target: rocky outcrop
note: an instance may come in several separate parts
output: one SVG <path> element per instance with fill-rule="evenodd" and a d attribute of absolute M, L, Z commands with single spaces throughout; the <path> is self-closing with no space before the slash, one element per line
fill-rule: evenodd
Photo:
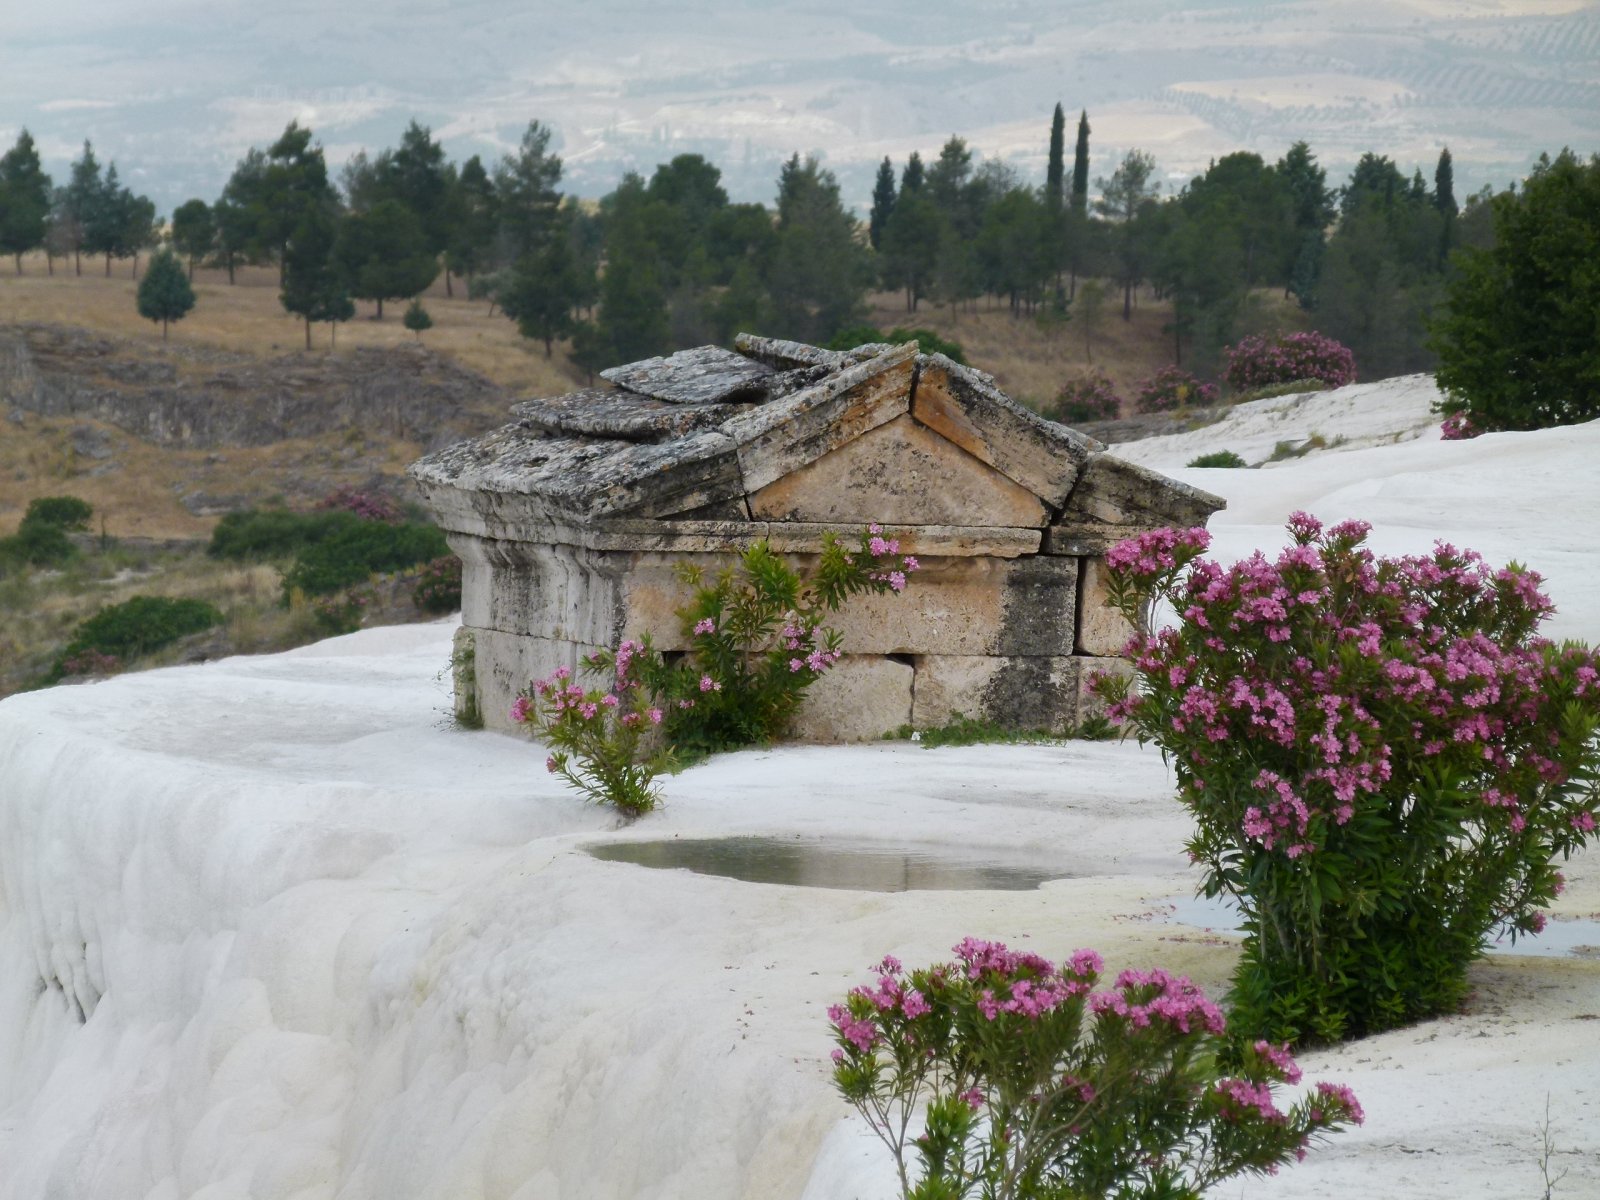
<path fill-rule="evenodd" d="M 50 325 L 24 325 L 0 329 L 0 407 L 54 417 L 95 417 L 154 444 L 182 448 L 250 447 L 360 428 L 370 434 L 441 446 L 467 435 L 505 411 L 509 396 L 490 380 L 422 347 L 361 348 L 335 354 L 295 354 L 269 359 L 190 348 L 160 352 L 137 343 Z"/>

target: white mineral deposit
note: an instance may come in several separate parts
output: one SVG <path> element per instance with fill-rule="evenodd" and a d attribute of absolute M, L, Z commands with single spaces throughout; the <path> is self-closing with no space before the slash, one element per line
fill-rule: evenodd
<path fill-rule="evenodd" d="M 11 697 L 0 706 L 0 1200 L 853 1200 L 889 1200 L 894 1182 L 885 1156 L 831 1091 L 825 1009 L 887 952 L 913 964 L 943 957 L 968 933 L 1058 954 L 1096 946 L 1112 967 L 1163 964 L 1221 992 L 1235 952 L 1227 936 L 1159 919 L 1161 900 L 1193 891 L 1181 813 L 1159 753 L 1130 742 L 930 749 L 906 742 L 730 753 L 665 780 L 665 808 L 630 827 L 581 802 L 542 770 L 543 751 L 514 735 L 458 730 L 449 716 L 450 623 L 371 630 L 284 654 L 142 673 Z M 1600 425 L 1438 442 L 1428 389 L 1412 381 L 1242 409 L 1221 426 L 1127 448 L 1131 458 L 1228 498 L 1211 523 L 1224 557 L 1277 547 L 1289 511 L 1372 520 L 1380 551 L 1423 551 L 1438 537 L 1543 571 L 1558 609 L 1551 632 L 1599 642 Z M 1490 956 L 1472 969 L 1473 995 L 1464 1013 L 1300 1058 L 1307 1077 L 1351 1084 L 1368 1119 L 1275 1178 L 1227 1184 L 1225 1197 L 1493 1198 L 1540 1196 L 1544 1114 L 1558 1198 L 1600 1195 L 1600 956 Z M 1061 876 L 1033 890 L 862 891 L 760 883 L 596 859 L 582 848 L 600 840 L 747 835 L 939 846 L 1056 862 Z M 1571 862 L 1555 922 L 1600 915 L 1600 872 L 1592 852 Z M 1328 447 L 1260 470 L 1183 470 L 1198 453 L 1231 448 L 1252 462 L 1316 432 Z"/>

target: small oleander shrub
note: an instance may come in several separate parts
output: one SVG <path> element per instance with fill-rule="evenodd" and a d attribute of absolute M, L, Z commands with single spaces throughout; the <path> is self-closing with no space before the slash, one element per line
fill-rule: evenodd
<path fill-rule="evenodd" d="M 841 636 L 822 623 L 853 595 L 902 592 L 919 565 L 915 556 L 901 554 L 898 542 L 874 523 L 862 532 L 858 548 L 849 550 L 830 531 L 814 564 L 803 572 L 772 552 L 765 539 L 754 544 L 732 565 L 708 579 L 691 563 L 679 568 L 679 577 L 694 588 L 691 600 L 677 610 L 688 652 L 669 656 L 656 649 L 648 636 L 583 659 L 584 672 L 602 677 L 601 690 L 583 689 L 565 667 L 520 694 L 511 712 L 512 721 L 532 725 L 556 747 L 546 766 L 589 797 L 635 815 L 654 806 L 653 778 L 664 764 L 772 741 L 786 733 L 809 688 L 842 657 Z"/>
<path fill-rule="evenodd" d="M 1220 450 L 1201 455 L 1189 461 L 1186 465 L 1191 468 L 1242 468 L 1249 466 L 1244 459 L 1231 450 Z"/>
<path fill-rule="evenodd" d="M 1145 413 L 1168 412 L 1197 405 L 1208 406 L 1217 403 L 1219 393 L 1215 384 L 1201 382 L 1192 374 L 1175 365 L 1163 368 L 1154 376 L 1137 384 L 1135 406 L 1138 412 Z"/>
<path fill-rule="evenodd" d="M 318 511 L 334 510 L 350 512 L 363 519 L 393 523 L 402 520 L 403 514 L 399 505 L 392 499 L 384 495 L 343 486 L 331 493 L 316 505 Z"/>
<path fill-rule="evenodd" d="M 1314 331 L 1273 335 L 1251 335 L 1224 351 L 1227 361 L 1225 379 L 1236 392 L 1296 381 L 1318 380 L 1330 387 L 1341 387 L 1356 381 L 1356 367 L 1352 350 L 1335 340 Z"/>
<path fill-rule="evenodd" d="M 1121 401 L 1109 379 L 1101 373 L 1096 372 L 1067 381 L 1044 413 L 1051 419 L 1068 425 L 1116 419 L 1120 415 Z"/>
<path fill-rule="evenodd" d="M 456 555 L 450 554 L 434 559 L 422 567 L 412 595 L 413 601 L 419 609 L 429 613 L 442 614 L 458 611 L 461 607 L 462 591 L 462 562 Z"/>
<path fill-rule="evenodd" d="M 1040 956 L 969 938 L 954 947 L 957 960 L 908 972 L 891 956 L 882 960 L 874 983 L 857 987 L 830 1010 L 834 1086 L 884 1143 L 896 1163 L 903 1200 L 1021 1200 L 1031 1198 L 1115 1197 L 1119 1200 L 1195 1200 L 1215 1185 L 1235 1176 L 1268 1174 L 1303 1156 L 1315 1140 L 1364 1120 L 1360 1104 L 1345 1086 L 1320 1082 L 1298 1101 L 1280 1109 L 1277 1085 L 1298 1083 L 1302 1076 L 1287 1047 L 1260 1040 L 1236 1046 L 1225 1042 L 1225 1016 L 1191 981 L 1160 970 L 1123 971 L 1109 988 L 1097 989 L 1103 964 L 1098 953 L 1081 949 L 1058 967 Z"/>
<path fill-rule="evenodd" d="M 1113 717 L 1159 745 L 1175 771 L 1179 799 L 1196 821 L 1189 854 L 1203 869 L 1206 895 L 1231 895 L 1243 913 L 1244 946 L 1233 980 L 1232 1020 L 1242 1030 L 1276 1040 L 1327 1042 L 1381 1031 L 1455 1009 L 1467 994 L 1467 969 L 1495 933 L 1537 934 L 1563 881 L 1555 865 L 1591 840 L 1600 806 L 1600 658 L 1588 647 L 1552 644 L 1536 632 L 1552 609 L 1536 574 L 1515 564 L 1494 571 L 1477 555 L 1440 542 L 1431 555 L 1379 559 L 1366 545 L 1367 524 L 1350 520 L 1325 530 L 1314 517 L 1296 512 L 1288 522 L 1293 544 L 1271 560 L 1261 553 L 1227 568 L 1202 556 L 1210 541 L 1204 529 L 1156 531 L 1119 544 L 1107 554 L 1110 601 L 1134 623 L 1154 602 L 1178 615 L 1175 626 L 1134 636 L 1127 648 L 1138 682 L 1104 676 L 1094 683 Z"/>
<path fill-rule="evenodd" d="M 551 746 L 545 767 L 593 802 L 611 805 L 631 819 L 650 811 L 659 803 L 658 775 L 672 765 L 672 756 L 653 735 L 664 715 L 644 686 L 639 669 L 650 652 L 647 642 L 625 640 L 614 652 L 601 652 L 583 659 L 583 670 L 601 677 L 602 686 L 587 689 L 576 682 L 570 669 L 562 666 L 545 679 L 536 682 L 515 700 L 510 715 L 513 722 L 531 726 Z"/>
<path fill-rule="evenodd" d="M 1441 424 L 1441 440 L 1469 440 L 1480 436 L 1484 431 L 1477 427 L 1466 412 L 1462 411 L 1446 415 Z"/>

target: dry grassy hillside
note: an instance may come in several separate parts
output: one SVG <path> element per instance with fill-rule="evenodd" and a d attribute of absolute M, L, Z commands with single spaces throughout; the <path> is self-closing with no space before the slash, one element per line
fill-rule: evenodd
<path fill-rule="evenodd" d="M 0 323 L 45 322 L 160 343 L 160 327 L 139 317 L 134 303 L 138 282 L 130 277 L 130 262 L 113 263 L 113 277 L 105 278 L 103 260 L 84 260 L 82 277 L 73 275 L 71 262 L 57 261 L 54 276 L 47 275 L 43 255 L 24 257 L 24 275 L 13 275 L 9 259 L 0 271 Z M 521 338 L 512 322 L 500 315 L 488 316 L 487 302 L 465 300 L 465 286 L 457 280 L 454 299 L 445 298 L 443 282 L 437 282 L 423 297 L 435 326 L 423 335 L 423 343 L 523 395 L 557 394 L 582 380 L 559 352 L 547 361 L 542 348 Z M 170 327 L 170 342 L 180 346 L 202 347 L 266 357 L 304 349 L 304 322 L 282 310 L 276 268 L 244 268 L 236 273 L 237 284 L 229 286 L 225 272 L 202 269 L 195 273 L 196 306 L 186 318 Z M 381 347 L 411 343 L 415 336 L 401 326 L 402 305 L 388 304 L 383 322 L 371 319 L 371 305 L 362 303 L 358 317 L 337 329 L 338 351 L 364 346 Z M 313 350 L 326 353 L 330 344 L 328 325 L 313 328 Z"/>
<path fill-rule="evenodd" d="M 915 314 L 907 313 L 901 294 L 880 294 L 872 297 L 870 320 L 884 331 L 898 326 L 927 328 L 961 344 L 969 363 L 993 374 L 1011 396 L 1036 406 L 1051 401 L 1066 380 L 1098 370 L 1108 376 L 1123 397 L 1131 397 L 1137 384 L 1173 362 L 1170 304 L 1154 299 L 1147 289 L 1139 293 L 1129 321 L 1122 321 L 1121 293 L 1108 285 L 1104 310 L 1086 341 L 1081 319 L 1056 322 L 1017 316 L 984 300 L 976 312 L 922 303 Z M 1260 292 L 1254 296 L 1245 324 L 1247 330 L 1306 328 L 1305 315 L 1278 292 Z"/>

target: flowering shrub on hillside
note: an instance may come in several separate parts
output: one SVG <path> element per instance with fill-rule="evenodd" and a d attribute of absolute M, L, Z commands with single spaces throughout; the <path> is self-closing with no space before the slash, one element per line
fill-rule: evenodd
<path fill-rule="evenodd" d="M 1355 382 L 1356 368 L 1353 353 L 1338 341 L 1315 332 L 1298 332 L 1273 336 L 1251 335 L 1226 350 L 1227 363 L 1225 379 L 1236 392 L 1275 384 L 1318 379 L 1330 387 L 1340 387 Z"/>
<path fill-rule="evenodd" d="M 1148 413 L 1170 411 L 1192 405 L 1209 405 L 1217 403 L 1218 393 L 1217 385 L 1201 382 L 1192 374 L 1175 365 L 1170 365 L 1137 386 L 1136 407 L 1139 412 Z"/>
<path fill-rule="evenodd" d="M 785 732 L 811 685 L 842 657 L 841 636 L 821 623 L 853 594 L 902 592 L 919 565 L 915 556 L 901 554 L 899 542 L 873 523 L 861 535 L 859 548 L 849 551 L 829 532 L 815 564 L 805 576 L 774 554 L 764 539 L 708 582 L 693 563 L 680 567 L 679 576 L 696 588 L 691 601 L 676 611 L 691 649 L 669 656 L 656 649 L 648 636 L 583 660 L 585 670 L 611 677 L 605 689 L 585 692 L 564 668 L 518 696 L 511 719 L 532 725 L 556 747 L 546 766 L 597 802 L 610 802 L 633 816 L 649 810 L 656 802 L 654 775 L 673 761 L 774 740 Z"/>
<path fill-rule="evenodd" d="M 1198 987 L 1163 970 L 1123 971 L 1109 989 L 1096 990 L 1103 962 L 1095 951 L 1079 950 L 1058 967 L 1041 957 L 969 937 L 953 948 L 958 960 L 907 973 L 892 956 L 880 963 L 875 984 L 858 987 L 830 1010 L 835 1086 L 892 1152 L 905 1200 L 1019 1200 L 1024 1197 L 1117 1197 L 1121 1200 L 1180 1200 L 1240 1173 L 1263 1174 L 1304 1155 L 1314 1139 L 1363 1120 L 1361 1107 L 1347 1087 L 1321 1082 L 1287 1109 L 1279 1108 L 1276 1084 L 1298 1084 L 1302 1076 L 1286 1046 L 1258 1040 L 1237 1050 L 1237 1071 L 1223 1071 L 1225 1017 Z M 924 1132 L 913 1138 L 912 1125 L 925 1105 Z"/>
<path fill-rule="evenodd" d="M 1053 420 L 1071 425 L 1081 423 L 1115 419 L 1120 415 L 1121 401 L 1109 379 L 1101 373 L 1077 377 L 1065 383 L 1045 414 Z"/>
<path fill-rule="evenodd" d="M 461 606 L 462 584 L 462 562 L 456 555 L 450 554 L 433 559 L 420 569 L 418 581 L 413 591 L 412 598 L 417 607 L 427 612 L 440 614 L 458 611 Z"/>
<path fill-rule="evenodd" d="M 378 493 L 364 492 L 348 486 L 342 486 L 331 493 L 315 506 L 319 510 L 349 511 L 363 519 L 396 524 L 404 518 L 398 504 L 388 497 Z"/>
<path fill-rule="evenodd" d="M 1296 512 L 1288 524 L 1293 543 L 1273 561 L 1260 554 L 1228 568 L 1201 557 L 1209 542 L 1204 529 L 1162 530 L 1119 544 L 1107 555 L 1111 601 L 1132 621 L 1160 600 L 1178 614 L 1177 626 L 1134 637 L 1127 648 L 1139 681 L 1099 680 L 1113 716 L 1159 744 L 1175 768 L 1181 800 L 1197 821 L 1189 853 L 1205 870 L 1204 893 L 1233 895 L 1244 914 L 1245 943 L 1232 991 L 1234 1025 L 1272 1039 L 1334 1040 L 1379 1031 L 1454 1008 L 1466 994 L 1466 969 L 1494 931 L 1535 934 L 1563 881 L 1551 861 L 1584 845 L 1596 824 L 1600 662 L 1586 647 L 1553 645 L 1535 634 L 1551 607 L 1535 574 L 1516 565 L 1492 571 L 1478 555 L 1440 543 L 1431 555 L 1380 560 L 1364 545 L 1369 526 L 1350 520 L 1327 530 L 1312 516 Z"/>

